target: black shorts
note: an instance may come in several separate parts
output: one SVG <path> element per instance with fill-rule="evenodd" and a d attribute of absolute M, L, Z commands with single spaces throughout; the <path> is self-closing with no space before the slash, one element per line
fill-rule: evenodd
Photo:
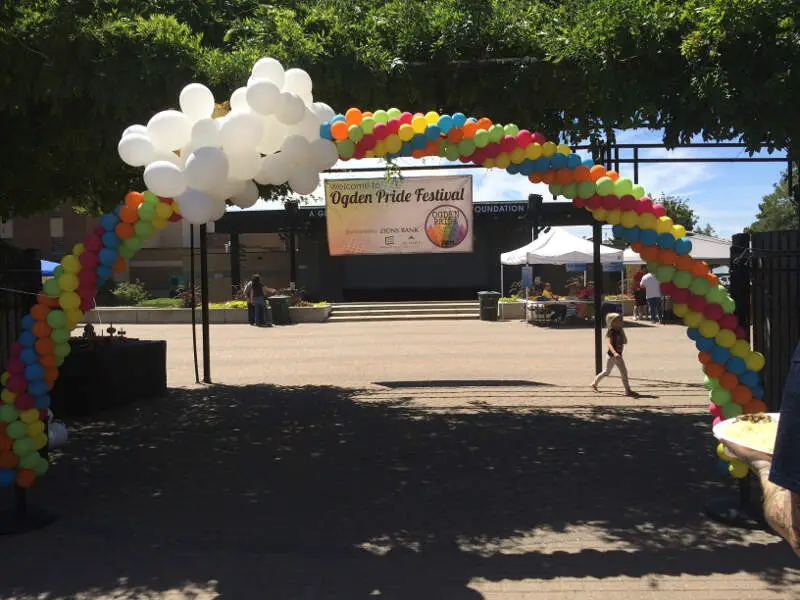
<path fill-rule="evenodd" d="M 634 291 L 634 297 L 636 306 L 647 306 L 647 302 L 646 293 L 644 289 L 641 289 Z"/>

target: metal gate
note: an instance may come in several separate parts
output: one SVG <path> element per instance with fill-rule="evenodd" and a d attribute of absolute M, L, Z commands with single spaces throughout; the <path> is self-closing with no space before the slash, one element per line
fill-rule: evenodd
<path fill-rule="evenodd" d="M 4 244 L 0 244 L 0 367 L 4 368 L 11 344 L 16 341 L 21 332 L 21 318 L 25 316 L 36 301 L 36 293 L 42 288 L 40 263 L 36 252 L 31 250 L 20 250 Z"/>
<path fill-rule="evenodd" d="M 777 411 L 780 406 L 784 383 L 787 377 L 795 347 L 800 339 L 800 231 L 780 231 L 734 235 L 731 251 L 731 294 L 737 305 L 737 316 L 747 332 L 752 332 L 753 348 L 767 356 L 767 363 L 761 374 L 765 395 L 763 399 L 771 412 Z"/>

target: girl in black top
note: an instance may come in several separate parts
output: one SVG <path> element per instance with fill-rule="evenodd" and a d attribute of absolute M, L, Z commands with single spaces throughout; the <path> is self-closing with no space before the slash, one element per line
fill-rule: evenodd
<path fill-rule="evenodd" d="M 597 384 L 605 377 L 609 375 L 615 366 L 619 369 L 625 391 L 625 396 L 636 396 L 637 394 L 631 390 L 629 383 L 627 368 L 622 357 L 624 347 L 627 343 L 627 338 L 623 329 L 623 320 L 621 315 L 617 313 L 609 313 L 606 317 L 607 328 L 606 337 L 608 350 L 607 351 L 608 358 L 605 369 L 596 376 L 591 385 L 592 390 L 598 392 Z"/>

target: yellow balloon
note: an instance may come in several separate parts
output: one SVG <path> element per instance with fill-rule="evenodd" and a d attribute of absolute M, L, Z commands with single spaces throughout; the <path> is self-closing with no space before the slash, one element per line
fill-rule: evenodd
<path fill-rule="evenodd" d="M 156 216 L 157 216 L 163 219 L 168 219 L 173 213 L 173 209 L 172 205 L 163 202 L 159 202 L 155 207 Z"/>
<path fill-rule="evenodd" d="M 7 371 L 0 375 L 0 384 L 5 385 L 10 376 L 10 375 Z"/>
<path fill-rule="evenodd" d="M 671 218 L 666 216 L 662 216 L 657 220 L 655 227 L 656 232 L 660 234 L 669 233 L 671 232 L 673 226 L 673 222 Z"/>
<path fill-rule="evenodd" d="M 494 160 L 492 159 L 486 159 L 483 164 L 482 166 L 486 168 L 493 168 L 494 166 Z"/>
<path fill-rule="evenodd" d="M 412 119 L 411 126 L 414 133 L 420 134 L 424 133 L 427 126 L 426 118 L 422 116 L 417 116 Z"/>
<path fill-rule="evenodd" d="M 151 225 L 156 229 L 161 229 L 165 228 L 168 224 L 168 221 L 164 219 L 158 217 L 154 217 L 151 221 Z"/>
<path fill-rule="evenodd" d="M 526 158 L 531 160 L 535 160 L 539 158 L 543 155 L 543 149 L 541 144 L 537 143 L 532 143 L 527 146 L 525 150 Z"/>
<path fill-rule="evenodd" d="M 720 329 L 719 324 L 715 321 L 708 319 L 704 319 L 699 326 L 699 330 L 702 335 L 707 338 L 713 338 L 719 333 Z"/>
<path fill-rule="evenodd" d="M 36 436 L 44 433 L 44 424 L 40 419 L 29 424 L 27 429 L 27 433 L 28 437 L 35 438 Z"/>
<path fill-rule="evenodd" d="M 437 124 L 440 116 L 437 112 L 433 111 L 428 111 L 430 112 L 426 113 L 425 118 L 426 123 L 430 125 Z"/>
<path fill-rule="evenodd" d="M 765 359 L 764 355 L 759 352 L 751 352 L 746 359 L 746 364 L 749 369 L 757 372 L 761 370 L 765 365 Z"/>
<path fill-rule="evenodd" d="M 718 345 L 726 348 L 730 348 L 734 345 L 736 341 L 736 337 L 734 332 L 728 329 L 723 329 L 715 336 L 715 340 Z"/>
<path fill-rule="evenodd" d="M 605 208 L 599 208 L 595 210 L 594 209 L 593 214 L 594 218 L 599 221 L 604 222 L 605 222 L 607 218 L 608 212 Z"/>
<path fill-rule="evenodd" d="M 746 340 L 740 339 L 730 348 L 730 351 L 733 356 L 737 356 L 746 360 L 751 351 L 749 343 Z"/>
<path fill-rule="evenodd" d="M 85 250 L 85 247 L 83 243 L 78 243 L 73 246 L 72 254 L 76 256 L 77 257 L 81 255 Z"/>
<path fill-rule="evenodd" d="M 35 408 L 31 408 L 20 413 L 20 420 L 29 425 L 40 419 L 39 418 L 39 410 Z"/>
<path fill-rule="evenodd" d="M 615 225 L 620 224 L 621 221 L 622 211 L 618 209 L 613 209 L 615 210 L 608 211 L 606 217 L 606 221 L 608 224 Z"/>
<path fill-rule="evenodd" d="M 75 274 L 79 271 L 81 267 L 79 261 L 74 255 L 70 254 L 63 257 L 61 261 L 61 264 L 65 272 L 71 274 Z"/>
<path fill-rule="evenodd" d="M 58 283 L 61 289 L 67 292 L 73 292 L 78 289 L 79 283 L 78 278 L 72 272 L 67 272 L 58 278 Z"/>
<path fill-rule="evenodd" d="M 727 462 L 730 462 L 734 459 L 725 453 L 725 447 L 723 443 L 718 443 L 716 450 L 717 456 L 721 459 Z"/>
<path fill-rule="evenodd" d="M 634 211 L 624 211 L 623 210 L 620 223 L 627 228 L 631 228 L 637 226 L 638 220 L 638 214 Z"/>
<path fill-rule="evenodd" d="M 17 394 L 5 388 L 0 392 L 0 401 L 5 404 L 14 404 Z"/>
<path fill-rule="evenodd" d="M 525 149 L 518 147 L 514 148 L 510 156 L 511 162 L 514 164 L 520 164 L 526 159 L 525 153 Z"/>
<path fill-rule="evenodd" d="M 399 152 L 402 147 L 402 140 L 398 134 L 390 134 L 386 139 L 386 148 L 388 152 L 393 153 Z"/>
<path fill-rule="evenodd" d="M 546 141 L 542 146 L 542 152 L 544 156 L 549 157 L 556 153 L 557 149 L 556 144 L 551 141 Z"/>
<path fill-rule="evenodd" d="M 677 224 L 673 225 L 671 233 L 676 240 L 682 238 L 686 236 L 686 231 L 684 226 Z"/>
<path fill-rule="evenodd" d="M 689 310 L 687 314 L 683 318 L 685 324 L 689 327 L 698 327 L 704 319 L 703 314 Z"/>
<path fill-rule="evenodd" d="M 571 149 L 568 145 L 564 144 L 559 144 L 557 147 L 557 152 L 567 156 L 571 154 Z"/>
<path fill-rule="evenodd" d="M 747 464 L 740 461 L 733 459 L 729 464 L 729 472 L 734 478 L 738 478 L 740 479 L 746 477 L 748 473 L 748 468 Z"/>
<path fill-rule="evenodd" d="M 677 317 L 682 318 L 686 316 L 689 312 L 689 308 L 687 304 L 673 304 L 673 312 Z"/>
<path fill-rule="evenodd" d="M 77 309 L 80 305 L 80 297 L 73 291 L 65 291 L 60 294 L 59 300 L 59 304 L 65 311 L 71 309 Z"/>
<path fill-rule="evenodd" d="M 640 229 L 656 229 L 657 218 L 651 213 L 644 213 L 639 216 L 638 221 L 638 225 Z"/>
<path fill-rule="evenodd" d="M 73 327 L 82 321 L 84 314 L 78 309 L 68 309 L 64 310 L 67 321 L 67 324 L 71 330 Z"/>
<path fill-rule="evenodd" d="M 408 124 L 400 125 L 398 132 L 399 138 L 402 141 L 410 141 L 413 137 L 415 133 L 413 127 Z"/>
<path fill-rule="evenodd" d="M 498 155 L 495 159 L 495 167 L 501 169 L 506 169 L 511 163 L 510 157 L 508 153 L 503 152 Z"/>
<path fill-rule="evenodd" d="M 32 438 L 34 442 L 36 450 L 40 450 L 46 446 L 48 439 L 46 435 L 43 433 Z"/>

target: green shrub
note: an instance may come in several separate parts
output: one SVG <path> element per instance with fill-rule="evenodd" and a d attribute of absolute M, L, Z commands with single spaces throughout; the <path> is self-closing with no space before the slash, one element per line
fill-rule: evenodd
<path fill-rule="evenodd" d="M 136 281 L 119 283 L 112 293 L 118 305 L 125 306 L 135 306 L 146 300 L 148 296 L 147 292 L 141 281 L 137 280 Z"/>
<path fill-rule="evenodd" d="M 147 299 L 140 302 L 137 306 L 155 308 L 180 308 L 182 303 L 181 298 L 155 298 L 151 299 Z"/>

